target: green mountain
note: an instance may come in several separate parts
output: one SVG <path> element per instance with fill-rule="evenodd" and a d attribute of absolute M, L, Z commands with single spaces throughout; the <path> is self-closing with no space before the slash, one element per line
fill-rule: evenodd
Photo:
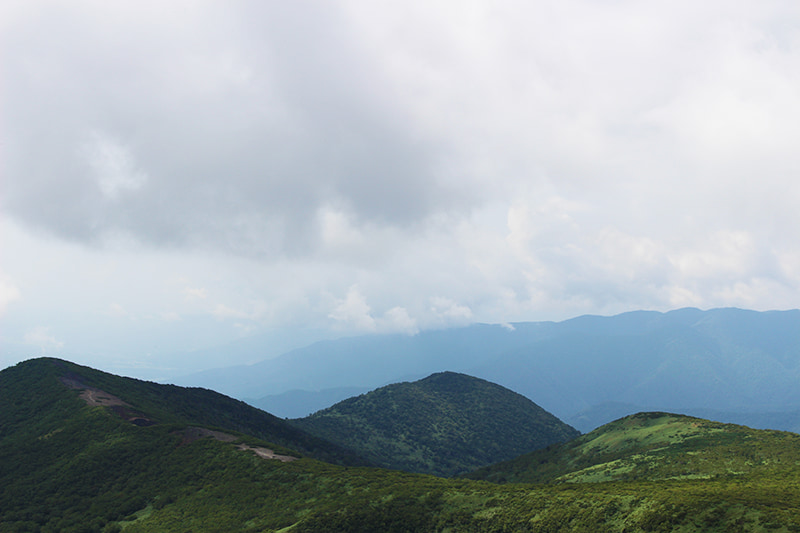
<path fill-rule="evenodd" d="M 245 403 L 206 389 L 177 387 L 116 376 L 56 359 L 44 358 L 29 361 L 3 371 L 0 383 L 0 401 L 4 405 L 27 405 L 21 413 L 5 409 L 0 414 L 1 431 L 30 431 L 29 417 L 50 410 L 40 392 L 52 391 L 53 398 L 64 397 L 64 389 L 83 392 L 87 396 L 103 396 L 92 391 L 105 392 L 111 399 L 107 406 L 120 417 L 140 426 L 172 424 L 192 424 L 213 427 L 218 426 L 269 441 L 278 445 L 291 448 L 305 455 L 340 464 L 368 464 L 356 454 L 299 430 L 285 421 Z M 55 378 L 62 388 L 51 389 Z"/>
<path fill-rule="evenodd" d="M 640 413 L 617 420 L 569 442 L 471 472 L 467 477 L 497 482 L 558 483 L 573 482 L 652 481 L 719 478 L 734 479 L 747 475 L 770 476 L 800 465 L 800 434 L 767 430 L 755 430 L 742 426 L 720 423 L 687 416 L 664 413 Z"/>
<path fill-rule="evenodd" d="M 412 472 L 451 476 L 577 437 L 579 433 L 525 397 L 490 382 L 462 374 L 444 371 L 418 381 L 393 384 L 356 397 L 345 400 L 305 418 L 292 421 L 297 427 L 358 452 L 379 466 Z"/>
<path fill-rule="evenodd" d="M 798 445 L 793 437 L 784 439 L 781 463 L 770 451 L 768 467 L 704 479 L 638 480 L 597 483 L 499 484 L 463 479 L 449 479 L 369 467 L 336 465 L 311 458 L 312 453 L 343 463 L 356 463 L 358 458 L 267 415 L 210 391 L 162 386 L 115 376 L 55 359 L 37 359 L 0 371 L 0 532 L 293 532 L 513 532 L 776 531 L 800 531 L 800 475 L 794 458 Z M 730 451 L 752 439 L 745 431 L 730 437 Z"/>

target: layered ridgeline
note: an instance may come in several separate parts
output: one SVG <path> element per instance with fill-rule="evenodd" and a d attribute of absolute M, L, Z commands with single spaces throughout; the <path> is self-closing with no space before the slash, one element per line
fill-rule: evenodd
<path fill-rule="evenodd" d="M 0 371 L 0 532 L 200 532 L 239 531 L 268 532 L 434 532 L 583 531 L 587 532 L 702 531 L 800 531 L 800 490 L 796 436 L 762 440 L 762 433 L 724 427 L 717 434 L 728 435 L 726 454 L 758 441 L 749 461 L 761 465 L 748 470 L 733 465 L 728 473 L 702 480 L 685 472 L 675 480 L 663 480 L 663 475 L 650 476 L 643 467 L 631 481 L 567 483 L 528 485 L 441 478 L 376 468 L 336 465 L 310 458 L 311 453 L 344 463 L 357 462 L 352 455 L 233 400 L 208 391 L 164 386 L 118 377 L 53 359 L 38 359 Z M 662 440 L 652 443 L 666 449 L 680 443 Z M 590 456 L 595 453 L 591 445 L 580 453 Z M 703 453 L 701 446 L 683 454 Z M 658 420 L 661 414 L 642 418 Z M 706 472 L 698 462 L 698 474 Z M 694 419 L 691 424 L 710 424 Z"/>
<path fill-rule="evenodd" d="M 565 424 L 530 400 L 501 386 L 463 374 L 443 371 L 418 381 L 394 384 L 345 400 L 305 418 L 291 421 L 299 428 L 356 451 L 377 465 L 398 470 L 447 476 L 455 475 L 577 437 L 580 432 Z"/>
<path fill-rule="evenodd" d="M 722 479 L 782 477 L 789 470 L 795 471 L 800 463 L 800 435 L 788 432 L 752 429 L 742 426 L 719 423 L 687 416 L 656 412 L 631 415 L 603 426 L 570 442 L 538 451 L 470 473 L 467 477 L 502 483 L 553 483 L 628 481 L 653 481 L 699 479 Z M 800 478 L 794 478 L 793 483 L 800 482 Z"/>
<path fill-rule="evenodd" d="M 516 323 L 512 325 L 479 325 L 438 331 L 425 331 L 415 335 L 376 335 L 321 342 L 251 366 L 220 369 L 182 379 L 180 384 L 205 386 L 239 398 L 252 398 L 255 405 L 267 407 L 278 416 L 302 416 L 331 405 L 332 388 L 357 387 L 367 390 L 403 380 L 417 379 L 444 370 L 461 372 L 497 383 L 529 398 L 584 433 L 617 418 L 640 411 L 668 411 L 773 429 L 800 431 L 800 310 L 759 312 L 737 309 L 683 309 L 665 313 L 640 311 L 609 317 L 585 316 L 561 322 Z M 295 398 L 301 389 L 309 411 L 297 415 Z M 260 354 L 255 348 L 250 359 L 257 359 Z M 288 391 L 296 391 L 289 397 L 279 396 Z"/>

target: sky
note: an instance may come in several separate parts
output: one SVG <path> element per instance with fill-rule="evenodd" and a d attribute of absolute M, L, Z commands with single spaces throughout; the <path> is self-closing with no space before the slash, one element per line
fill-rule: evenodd
<path fill-rule="evenodd" d="M 483 322 L 504 324 L 645 309 L 740 307 L 761 310 L 798 308 L 800 297 L 800 7 L 796 0 L 734 1 L 549 0 L 437 1 L 72 1 L 6 0 L 0 11 L 0 367 L 45 354 L 136 376 L 169 376 L 192 370 L 252 362 L 322 338 L 371 333 L 406 333 Z M 260 338 L 261 352 L 218 360 L 198 357 L 199 350 Z"/>

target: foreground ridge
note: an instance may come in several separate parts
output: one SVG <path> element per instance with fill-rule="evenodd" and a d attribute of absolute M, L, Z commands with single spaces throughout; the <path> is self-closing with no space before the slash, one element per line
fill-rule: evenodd
<path fill-rule="evenodd" d="M 283 425 L 265 413 L 260 414 L 212 391 L 165 386 L 123 378 L 55 359 L 36 359 L 0 372 L 0 532 L 33 531 L 143 532 L 228 531 L 354 532 L 359 531 L 420 532 L 597 531 L 601 532 L 700 531 L 800 531 L 800 445 L 796 434 L 763 431 L 664 413 L 643 413 L 621 419 L 575 439 L 478 472 L 513 472 L 508 465 L 523 465 L 518 474 L 536 476 L 537 483 L 491 483 L 483 480 L 451 479 L 360 466 L 331 464 L 244 430 L 288 440 L 334 458 L 341 448 Z M 154 423 L 140 426 L 114 410 L 118 403 Z M 73 374 L 85 388 L 67 386 L 61 378 Z M 284 463 L 278 455 L 297 458 Z"/>

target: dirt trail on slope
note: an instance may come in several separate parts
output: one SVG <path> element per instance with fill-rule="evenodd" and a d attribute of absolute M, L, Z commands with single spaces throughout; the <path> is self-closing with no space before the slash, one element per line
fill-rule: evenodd
<path fill-rule="evenodd" d="M 226 442 L 235 442 L 239 437 L 222 432 L 199 427 L 189 427 L 182 431 L 183 438 L 180 445 L 186 445 L 203 438 L 212 438 L 219 441 Z M 283 462 L 289 462 L 297 460 L 298 458 L 291 456 L 276 454 L 273 450 L 262 447 L 252 447 L 243 443 L 236 445 L 236 450 L 245 451 L 251 451 L 263 459 L 277 460 Z"/>
<path fill-rule="evenodd" d="M 261 447 L 252 447 L 245 444 L 239 444 L 237 447 L 238 450 L 246 451 L 249 450 L 254 452 L 258 456 L 264 459 L 269 459 L 278 460 L 282 462 L 289 462 L 294 461 L 299 459 L 295 457 L 283 455 L 275 454 L 273 450 Z"/>
<path fill-rule="evenodd" d="M 155 424 L 153 420 L 141 413 L 137 411 L 129 404 L 114 395 L 95 387 L 87 386 L 75 376 L 65 376 L 58 379 L 69 388 L 75 390 L 81 390 L 79 397 L 85 401 L 89 406 L 97 406 L 108 407 L 116 414 L 125 420 L 139 426 L 147 426 Z"/>

